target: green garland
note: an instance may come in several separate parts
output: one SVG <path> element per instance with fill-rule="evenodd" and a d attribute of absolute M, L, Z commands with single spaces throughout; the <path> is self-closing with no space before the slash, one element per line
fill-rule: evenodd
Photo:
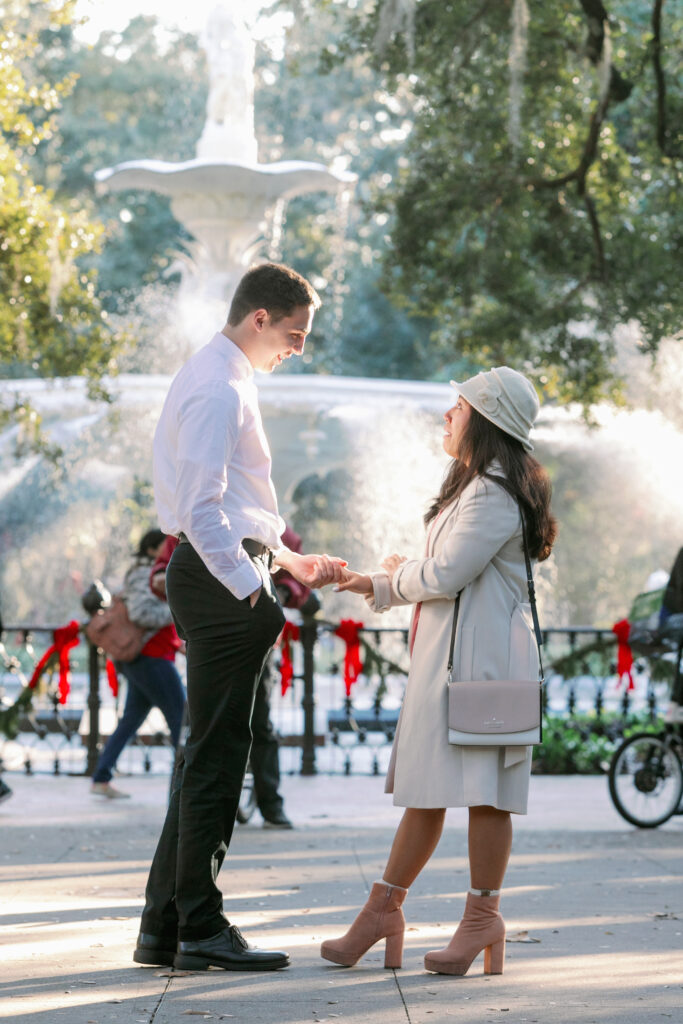
<path fill-rule="evenodd" d="M 5 707 L 0 707 L 0 733 L 10 740 L 15 739 L 19 733 L 19 722 L 22 715 L 27 714 L 32 705 L 33 691 L 30 687 L 24 686 L 14 703 Z"/>
<path fill-rule="evenodd" d="M 24 685 L 13 704 L 6 706 L 0 705 L 0 734 L 11 740 L 15 739 L 19 734 L 19 725 L 21 717 L 27 714 L 32 706 L 33 696 L 41 680 L 47 671 L 52 678 L 54 665 L 59 657 L 56 653 L 48 660 L 35 683 L 32 689 L 28 684 Z M 10 658 L 5 654 L 5 667 L 11 671 L 18 669 L 18 661 L 14 658 Z M 0 653 L 4 653 L 4 647 Z"/>
<path fill-rule="evenodd" d="M 561 676 L 566 680 L 586 675 L 601 678 L 614 675 L 614 650 L 617 640 L 615 636 L 606 635 L 602 638 L 578 648 L 556 659 L 549 664 L 549 670 Z M 644 664 L 652 682 L 673 682 L 675 667 L 674 661 L 658 652 L 652 654 L 640 653 L 635 649 L 634 654 L 635 661 Z"/>

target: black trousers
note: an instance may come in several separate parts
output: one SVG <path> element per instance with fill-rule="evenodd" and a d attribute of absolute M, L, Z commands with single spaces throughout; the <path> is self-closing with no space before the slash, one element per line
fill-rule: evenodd
<path fill-rule="evenodd" d="M 174 552 L 167 571 L 167 594 L 178 632 L 187 644 L 187 687 L 189 730 L 183 759 L 177 769 L 166 819 L 150 870 L 140 930 L 167 939 L 175 947 L 176 938 L 184 941 L 206 938 L 222 930 L 227 924 L 216 880 L 231 839 L 252 737 L 250 724 L 255 690 L 267 656 L 285 622 L 267 567 L 256 557 L 253 563 L 262 575 L 263 589 L 254 609 L 248 599 L 237 600 L 208 570 L 189 543 L 181 543 Z"/>

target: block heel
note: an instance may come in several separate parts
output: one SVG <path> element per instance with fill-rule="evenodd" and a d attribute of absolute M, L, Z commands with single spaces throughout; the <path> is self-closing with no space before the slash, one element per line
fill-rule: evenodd
<path fill-rule="evenodd" d="M 385 956 L 384 965 L 385 969 L 400 969 L 402 966 L 402 961 L 404 937 L 404 931 L 386 937 L 385 944 Z"/>
<path fill-rule="evenodd" d="M 503 972 L 505 953 L 505 940 L 503 939 L 486 947 L 484 951 L 484 973 L 492 975 L 502 974 Z"/>

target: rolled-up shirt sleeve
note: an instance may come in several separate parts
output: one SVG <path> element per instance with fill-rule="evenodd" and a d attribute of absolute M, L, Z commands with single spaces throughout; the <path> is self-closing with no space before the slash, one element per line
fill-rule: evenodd
<path fill-rule="evenodd" d="M 409 604 L 413 602 L 405 600 L 395 593 L 392 588 L 392 584 L 388 574 L 384 571 L 378 571 L 370 574 L 374 591 L 365 598 L 370 610 L 381 613 L 392 607 Z"/>
<path fill-rule="evenodd" d="M 191 394 L 180 406 L 177 431 L 176 485 L 176 513 L 181 528 L 211 573 L 239 599 L 245 599 L 262 584 L 260 574 L 241 545 L 242 538 L 233 531 L 223 506 L 223 497 L 229 485 L 228 468 L 244 418 L 239 393 L 226 382 L 215 381 Z"/>

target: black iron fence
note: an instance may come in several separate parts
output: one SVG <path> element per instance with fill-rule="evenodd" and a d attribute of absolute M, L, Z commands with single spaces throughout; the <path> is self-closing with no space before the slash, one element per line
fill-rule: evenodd
<path fill-rule="evenodd" d="M 273 719 L 289 758 L 283 770 L 310 776 L 324 770 L 353 774 L 362 751 L 363 770 L 378 774 L 386 765 L 398 718 L 401 694 L 408 668 L 408 629 L 364 626 L 359 623 L 332 623 L 315 617 L 301 620 L 286 653 L 291 657 L 291 685 L 284 695 L 279 684 L 284 651 L 275 653 L 271 663 Z M 0 645 L 0 769 L 92 775 L 102 742 L 116 717 L 119 705 L 107 688 L 102 655 L 81 635 L 80 644 L 70 651 L 70 693 L 63 704 L 59 686 L 59 664 L 56 652 L 32 691 L 28 685 L 35 667 L 55 636 L 55 626 L 22 624 L 6 625 Z M 552 628 L 544 630 L 546 670 L 545 705 L 548 714 L 562 718 L 585 714 L 598 730 L 605 714 L 627 718 L 636 710 L 654 721 L 669 694 L 665 672 L 661 678 L 647 659 L 635 660 L 633 688 L 616 678 L 616 639 L 610 630 L 592 627 Z M 142 729 L 133 748 L 139 762 L 129 770 L 168 770 L 173 755 L 162 719 L 155 725 Z M 362 664 L 360 679 L 352 678 Z M 160 761 L 152 748 L 162 752 Z"/>

